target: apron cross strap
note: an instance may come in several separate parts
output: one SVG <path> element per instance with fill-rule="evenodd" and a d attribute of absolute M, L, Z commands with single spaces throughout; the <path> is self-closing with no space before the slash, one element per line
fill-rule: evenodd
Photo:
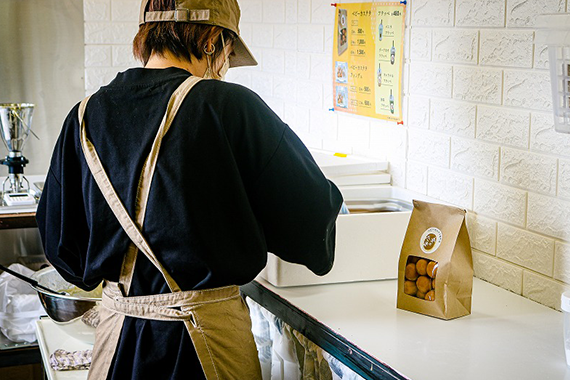
<path fill-rule="evenodd" d="M 182 291 L 178 285 L 155 255 L 141 232 L 144 221 L 148 198 L 161 144 L 187 94 L 202 78 L 191 76 L 178 87 L 172 95 L 148 156 L 144 163 L 137 190 L 134 220 L 130 216 L 111 183 L 93 144 L 88 140 L 84 119 L 88 98 L 81 102 L 78 113 L 81 144 L 86 161 L 95 181 L 112 211 L 132 242 L 124 256 L 119 283 L 105 281 L 100 311 L 100 322 L 97 328 L 89 379 L 105 379 L 108 375 L 126 317 L 163 321 L 182 321 L 189 334 L 207 380 L 236 378 L 257 380 L 261 378 L 261 372 L 247 307 L 241 297 L 237 286 L 194 291 Z M 128 297 L 139 249 L 162 274 L 172 293 Z"/>
<path fill-rule="evenodd" d="M 128 249 L 123 261 L 120 278 L 120 282 L 124 288 L 125 295 L 128 295 L 136 260 L 137 248 L 145 255 L 162 274 L 171 291 L 176 292 L 182 290 L 155 256 L 141 232 L 144 220 L 148 198 L 162 140 L 168 131 L 184 99 L 190 91 L 202 78 L 191 76 L 182 83 L 174 92 L 170 98 L 167 107 L 167 111 L 163 117 L 149 154 L 144 163 L 137 191 L 137 199 L 135 221 L 130 216 L 115 190 L 92 143 L 87 137 L 84 119 L 84 115 L 89 97 L 83 100 L 79 107 L 78 114 L 80 129 L 81 146 L 89 168 L 107 203 L 134 245 Z"/>

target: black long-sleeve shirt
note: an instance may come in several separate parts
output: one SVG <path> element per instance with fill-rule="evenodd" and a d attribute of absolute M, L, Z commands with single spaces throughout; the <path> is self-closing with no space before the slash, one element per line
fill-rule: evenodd
<path fill-rule="evenodd" d="M 234 284 L 240 285 L 250 281 L 265 267 L 268 250 L 288 261 L 305 265 L 316 274 L 325 274 L 331 269 L 334 257 L 335 221 L 342 202 L 338 189 L 324 177 L 306 148 L 290 128 L 279 119 L 256 94 L 241 86 L 208 79 L 197 84 L 185 99 L 162 143 L 150 192 L 143 233 L 157 257 L 183 290 L 210 288 Z M 123 257 L 129 244 L 129 239 L 103 198 L 88 168 L 81 149 L 76 105 L 69 113 L 55 147 L 37 213 L 38 224 L 48 259 L 68 281 L 84 289 L 94 288 L 103 279 L 117 282 Z M 148 69 L 136 68 L 120 73 L 109 85 L 101 88 L 89 101 L 85 116 L 87 135 L 94 145 L 114 187 L 129 213 L 133 215 L 139 177 L 171 94 L 190 74 L 182 69 Z M 139 378 L 168 379 L 199 378 L 201 370 L 188 335 L 182 323 L 152 321 L 126 317 L 109 379 Z M 143 295 L 169 292 L 161 275 L 143 254 L 139 253 L 129 295 Z"/>

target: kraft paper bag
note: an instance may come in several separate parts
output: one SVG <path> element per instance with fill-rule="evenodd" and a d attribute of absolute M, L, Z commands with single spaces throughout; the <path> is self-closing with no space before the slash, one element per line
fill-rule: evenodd
<path fill-rule="evenodd" d="M 448 320 L 470 314 L 473 278 L 472 252 L 465 221 L 466 211 L 459 208 L 414 200 L 414 206 L 401 251 L 399 262 L 397 308 Z"/>

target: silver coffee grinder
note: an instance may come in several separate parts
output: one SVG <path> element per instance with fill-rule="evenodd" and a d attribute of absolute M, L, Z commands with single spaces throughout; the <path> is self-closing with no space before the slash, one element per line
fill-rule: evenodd
<path fill-rule="evenodd" d="M 2 182 L 2 206 L 19 206 L 32 205 L 36 203 L 36 199 L 30 194 L 30 186 L 28 181 L 23 174 L 25 165 L 30 161 L 23 156 L 23 148 L 28 137 L 31 132 L 31 122 L 34 108 L 34 104 L 24 103 L 0 103 L 0 119 L 1 137 L 9 153 L 4 159 L 0 159 L 0 164 L 8 166 L 9 176 Z"/>

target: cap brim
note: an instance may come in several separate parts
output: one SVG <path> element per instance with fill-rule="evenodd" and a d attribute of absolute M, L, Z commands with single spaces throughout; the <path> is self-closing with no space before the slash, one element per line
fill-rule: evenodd
<path fill-rule="evenodd" d="M 258 64 L 253 55 L 239 34 L 238 39 L 234 41 L 233 46 L 233 52 L 234 54 L 230 56 L 230 67 L 251 66 L 255 66 Z"/>

